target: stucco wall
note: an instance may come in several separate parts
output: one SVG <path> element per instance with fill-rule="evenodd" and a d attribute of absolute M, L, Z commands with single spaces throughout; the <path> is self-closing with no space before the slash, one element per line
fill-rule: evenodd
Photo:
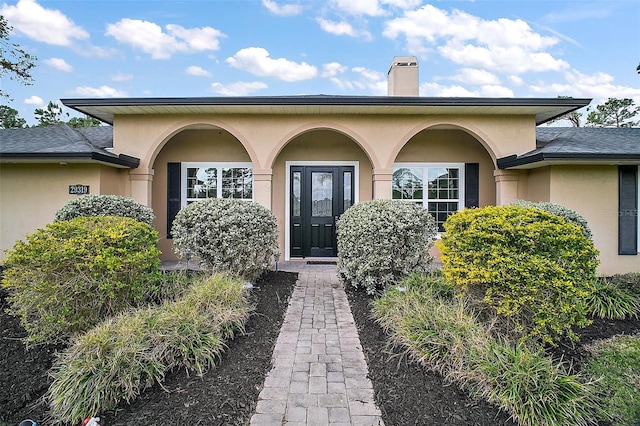
<path fill-rule="evenodd" d="M 523 173 L 523 181 L 526 182 L 526 196 L 521 196 L 518 198 L 522 198 L 536 202 L 548 202 L 550 199 L 550 184 L 551 176 L 550 167 L 543 167 L 541 168 L 533 169 Z"/>
<path fill-rule="evenodd" d="M 5 163 L 0 166 L 0 250 L 0 259 L 6 258 L 4 250 L 12 248 L 17 240 L 53 221 L 55 212 L 66 203 L 79 196 L 69 194 L 69 185 L 81 184 L 90 185 L 90 193 L 100 193 L 102 187 L 101 176 L 102 166 L 95 164 L 77 164 L 69 163 L 63 167 L 59 163 L 45 164 L 11 164 Z M 104 179 L 111 182 L 103 184 L 109 188 L 118 187 L 120 183 L 126 181 L 116 172 L 108 171 L 109 177 Z"/>
<path fill-rule="evenodd" d="M 623 256 L 618 255 L 618 170 L 616 166 L 552 166 L 551 175 L 550 201 L 564 205 L 575 210 L 585 217 L 593 233 L 594 242 L 600 253 L 601 264 L 598 272 L 603 275 L 610 275 L 615 273 L 640 272 L 640 255 L 632 256 L 627 255 Z"/>

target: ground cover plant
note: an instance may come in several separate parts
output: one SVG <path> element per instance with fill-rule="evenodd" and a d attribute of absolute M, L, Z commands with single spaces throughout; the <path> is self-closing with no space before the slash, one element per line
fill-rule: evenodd
<path fill-rule="evenodd" d="M 112 195 L 86 194 L 70 201 L 60 208 L 55 214 L 55 221 L 69 220 L 77 217 L 92 216 L 114 216 L 129 217 L 138 221 L 153 225 L 153 221 L 155 217 L 151 208 L 143 205 L 128 197 Z"/>
<path fill-rule="evenodd" d="M 157 247 L 158 233 L 149 225 L 127 217 L 103 216 L 99 217 L 81 217 L 52 223 L 17 242 L 4 261 L 6 269 L 1 285 L 8 291 L 9 313 L 19 318 L 28 335 L 28 340 L 33 343 L 63 342 L 73 335 L 84 331 L 111 315 L 141 303 L 146 296 L 153 292 L 153 286 L 159 275 L 159 251 Z"/>
<path fill-rule="evenodd" d="M 192 203 L 180 210 L 176 216 L 172 226 L 173 246 L 176 253 L 180 256 L 187 259 L 192 256 L 198 259 L 204 268 L 237 274 L 249 281 L 255 280 L 271 266 L 277 253 L 277 223 L 273 213 L 260 204 L 233 199 L 218 199 L 212 198 Z"/>
<path fill-rule="evenodd" d="M 369 294 L 373 294 L 389 286 L 397 283 L 412 272 L 429 269 L 432 260 L 429 251 L 436 237 L 437 229 L 433 217 L 424 209 L 411 203 L 389 200 L 374 200 L 359 203 L 351 207 L 341 216 L 337 229 L 338 267 L 340 280 L 346 285 L 364 288 Z"/>
<path fill-rule="evenodd" d="M 53 379 L 48 396 L 52 416 L 55 421 L 75 423 L 81 421 L 87 413 L 97 413 L 115 408 L 122 399 L 129 402 L 137 397 L 147 388 L 156 382 L 161 383 L 167 372 L 181 368 L 200 376 L 216 364 L 225 346 L 225 341 L 237 333 L 242 333 L 251 308 L 247 300 L 247 290 L 241 280 L 229 276 L 215 275 L 195 281 L 181 298 L 155 307 L 148 307 L 121 314 L 77 337 L 58 357 L 51 374 Z"/>

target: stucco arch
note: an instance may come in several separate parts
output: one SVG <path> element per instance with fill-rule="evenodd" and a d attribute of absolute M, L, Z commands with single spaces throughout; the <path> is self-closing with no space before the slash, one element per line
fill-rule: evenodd
<path fill-rule="evenodd" d="M 215 119 L 191 118 L 186 120 L 172 122 L 155 138 L 147 155 L 142 162 L 142 164 L 147 164 L 151 169 L 163 147 L 170 141 L 172 137 L 185 130 L 196 128 L 202 128 L 202 126 L 210 126 L 212 130 L 217 129 L 226 131 L 242 144 L 250 158 L 252 163 L 256 166 L 260 165 L 255 151 L 247 139 L 237 128 L 221 120 Z"/>
<path fill-rule="evenodd" d="M 414 137 L 422 131 L 443 128 L 458 130 L 463 131 L 472 136 L 482 145 L 489 155 L 495 167 L 496 164 L 496 148 L 491 139 L 488 135 L 472 123 L 460 120 L 432 119 L 420 122 L 414 126 L 401 137 L 399 137 L 397 142 L 392 151 L 384 167 L 391 169 L 398 155 L 404 146 Z"/>
<path fill-rule="evenodd" d="M 367 143 L 365 138 L 353 129 L 335 122 L 325 121 L 317 121 L 305 123 L 286 133 L 277 143 L 269 154 L 265 162 L 265 167 L 273 168 L 275 162 L 282 151 L 287 145 L 303 134 L 318 130 L 331 131 L 336 132 L 345 136 L 357 144 L 363 151 L 369 160 L 373 168 L 378 167 L 380 163 L 372 147 Z"/>

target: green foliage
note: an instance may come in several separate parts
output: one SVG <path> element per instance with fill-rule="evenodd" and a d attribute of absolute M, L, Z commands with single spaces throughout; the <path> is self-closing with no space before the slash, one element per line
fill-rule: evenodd
<path fill-rule="evenodd" d="M 99 126 L 103 123 L 101 121 L 92 117 L 86 116 L 81 117 L 73 117 L 66 123 L 71 127 L 77 128 L 90 127 L 94 127 Z"/>
<path fill-rule="evenodd" d="M 128 217 L 147 224 L 152 225 L 155 217 L 152 209 L 137 202 L 131 198 L 113 195 L 105 195 L 87 194 L 70 201 L 60 208 L 55 214 L 55 221 L 67 220 L 78 217 L 91 216 L 117 216 Z"/>
<path fill-rule="evenodd" d="M 340 218 L 337 230 L 338 250 L 338 266 L 342 282 L 347 283 L 357 288 L 362 287 L 370 294 L 397 283 L 411 273 L 427 270 L 432 260 L 429 251 L 435 239 L 437 231 L 434 219 L 426 210 L 414 204 L 401 201 L 383 200 L 374 200 L 359 203 L 349 208 Z"/>
<path fill-rule="evenodd" d="M 587 126 L 604 127 L 634 127 L 639 125 L 640 121 L 631 120 L 640 113 L 640 107 L 636 107 L 633 99 L 629 98 L 622 99 L 614 98 L 610 98 L 603 104 L 597 105 L 595 110 L 588 107 Z"/>
<path fill-rule="evenodd" d="M 444 276 L 462 294 L 474 302 L 474 307 L 491 318 L 495 318 L 523 343 L 537 345 L 555 342 L 564 335 L 575 338 L 572 326 L 586 326 L 589 322 L 586 317 L 586 300 L 594 291 L 598 252 L 591 241 L 583 233 L 581 228 L 566 221 L 562 218 L 539 209 L 513 206 L 504 206 L 464 210 L 451 216 L 445 224 L 446 233 L 440 242 Z"/>
<path fill-rule="evenodd" d="M 63 115 L 69 116 L 69 113 L 63 114 L 62 108 L 57 104 L 51 101 L 50 100 L 46 108 L 46 109 L 41 108 L 37 108 L 34 113 L 35 118 L 38 122 L 37 127 L 47 126 L 51 126 L 55 125 L 64 124 L 64 121 L 62 119 Z"/>
<path fill-rule="evenodd" d="M 593 316 L 606 319 L 622 319 L 634 317 L 637 318 L 640 310 L 640 301 L 637 295 L 632 294 L 628 290 L 619 287 L 611 283 L 605 278 L 596 280 L 595 291 L 587 300 L 587 309 Z"/>
<path fill-rule="evenodd" d="M 589 356 L 583 370 L 597 380 L 595 384 L 602 406 L 599 412 L 599 417 L 613 420 L 613 424 L 623 426 L 634 426 L 640 424 L 640 334 L 631 336 L 619 335 L 609 339 L 596 342 L 588 347 Z"/>
<path fill-rule="evenodd" d="M 18 116 L 18 111 L 8 106 L 4 105 L 0 105 L 0 129 L 7 129 L 22 128 L 26 127 L 26 120 Z"/>
<path fill-rule="evenodd" d="M 391 336 L 394 343 L 405 348 L 409 356 L 428 369 L 440 373 L 448 380 L 459 385 L 473 396 L 481 397 L 509 412 L 518 423 L 524 425 L 583 425 L 595 423 L 593 415 L 597 405 L 591 383 L 575 375 L 568 374 L 564 366 L 554 362 L 541 351 L 530 349 L 523 345 L 493 338 L 490 332 L 470 312 L 464 299 L 454 297 L 449 285 L 436 275 L 421 276 L 413 275 L 396 287 L 390 287 L 373 305 L 373 314 L 376 320 Z"/>
<path fill-rule="evenodd" d="M 277 251 L 277 223 L 274 214 L 260 204 L 233 199 L 217 199 L 213 198 L 192 203 L 179 211 L 175 218 L 172 228 L 174 251 L 180 256 L 185 257 L 196 256 L 205 268 L 210 268 L 216 271 L 227 271 L 242 276 L 251 282 L 257 278 L 272 265 Z"/>
<path fill-rule="evenodd" d="M 607 278 L 608 282 L 615 286 L 628 292 L 640 298 L 640 272 L 634 272 L 636 273 L 617 274 Z"/>
<path fill-rule="evenodd" d="M 12 27 L 8 23 L 5 17 L 0 14 L 0 78 L 4 78 L 4 74 L 8 74 L 11 80 L 15 80 L 24 85 L 31 85 L 33 80 L 30 71 L 35 66 L 34 62 L 37 58 L 27 53 L 16 44 L 9 41 L 9 37 L 12 31 Z M 9 96 L 0 89 L 0 97 L 6 97 Z"/>
<path fill-rule="evenodd" d="M 214 365 L 225 347 L 224 341 L 238 331 L 242 332 L 251 309 L 241 280 L 221 275 L 214 275 L 195 282 L 182 298 L 153 308 L 145 308 L 122 314 L 100 325 L 74 340 L 72 345 L 59 355 L 51 374 L 53 379 L 48 395 L 52 417 L 59 422 L 78 423 L 89 413 L 96 413 L 112 409 L 122 400 L 129 402 L 134 399 L 145 389 L 157 382 L 162 382 L 165 372 L 181 368 L 203 375 L 207 369 Z"/>
<path fill-rule="evenodd" d="M 572 223 L 582 228 L 582 230 L 586 237 L 593 240 L 592 233 L 585 218 L 576 211 L 556 203 L 546 202 L 533 202 L 522 200 L 518 200 L 514 205 L 522 207 L 532 207 L 540 209 L 552 214 L 559 216 L 566 220 L 567 222 Z"/>
<path fill-rule="evenodd" d="M 31 342 L 49 342 L 64 341 L 74 334 L 88 329 L 106 317 L 126 309 L 142 300 L 156 281 L 159 273 L 159 252 L 157 248 L 158 234 L 151 226 L 128 218 L 108 216 L 104 217 L 84 217 L 52 223 L 28 236 L 26 241 L 18 241 L 7 254 L 2 286 L 9 291 L 10 314 L 19 317 L 28 334 L 27 340 Z"/>

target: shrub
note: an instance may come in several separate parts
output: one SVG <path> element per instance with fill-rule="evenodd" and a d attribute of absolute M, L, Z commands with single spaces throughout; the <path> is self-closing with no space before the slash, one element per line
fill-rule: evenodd
<path fill-rule="evenodd" d="M 640 302 L 637 295 L 633 294 L 627 290 L 610 283 L 606 278 L 596 280 L 595 291 L 587 300 L 587 310 L 594 316 L 606 319 L 622 319 L 634 317 L 637 318 L 640 307 Z"/>
<path fill-rule="evenodd" d="M 337 230 L 338 252 L 338 268 L 342 282 L 349 283 L 356 288 L 363 287 L 370 295 L 388 286 L 397 283 L 412 272 L 427 270 L 432 260 L 429 251 L 436 237 L 437 229 L 433 217 L 424 209 L 414 204 L 401 201 L 383 200 L 374 200 L 356 204 L 348 209 L 340 218 Z"/>
<path fill-rule="evenodd" d="M 636 334 L 631 336 L 619 335 L 606 340 L 597 341 L 587 347 L 589 355 L 584 367 L 584 371 L 595 379 L 596 389 L 602 403 L 599 412 L 599 417 L 606 420 L 612 420 L 614 425 L 633 426 L 640 424 L 640 335 Z"/>
<path fill-rule="evenodd" d="M 576 225 L 582 228 L 582 231 L 586 237 L 592 240 L 592 233 L 585 218 L 576 211 L 556 203 L 546 202 L 533 202 L 522 200 L 518 200 L 515 204 L 516 206 L 525 207 L 532 207 L 540 209 L 552 214 L 554 214 L 561 217 L 567 221 Z"/>
<path fill-rule="evenodd" d="M 249 281 L 253 281 L 272 265 L 277 251 L 277 225 L 275 217 L 269 210 L 257 203 L 231 199 L 207 199 L 190 204 L 178 212 L 173 223 L 172 230 L 174 250 L 181 257 L 196 256 L 204 267 L 219 271 L 229 271 L 242 276 Z"/>
<path fill-rule="evenodd" d="M 635 273 L 617 274 L 607 278 L 608 282 L 615 286 L 632 294 L 639 298 L 640 298 L 640 272 L 633 272 Z"/>
<path fill-rule="evenodd" d="M 59 355 L 51 374 L 53 379 L 47 397 L 51 407 L 51 414 L 56 421 L 74 423 L 81 421 L 87 413 L 94 413 L 115 408 L 120 401 L 135 399 L 145 388 L 163 380 L 165 372 L 179 368 L 183 368 L 201 375 L 214 364 L 225 347 L 224 340 L 229 338 L 237 331 L 242 331 L 251 309 L 241 280 L 221 275 L 215 275 L 196 281 L 181 299 L 152 308 L 147 307 L 130 313 L 123 313 L 76 338 L 71 346 Z"/>
<path fill-rule="evenodd" d="M 66 221 L 54 222 L 28 236 L 26 241 L 18 241 L 5 260 L 6 269 L 2 284 L 9 292 L 10 314 L 19 317 L 28 334 L 28 341 L 35 342 L 65 341 L 71 334 L 86 330 L 108 316 L 120 311 L 142 300 L 157 278 L 159 264 L 158 233 L 150 226 L 130 218 L 106 216 L 102 217 L 80 217 Z"/>
<path fill-rule="evenodd" d="M 586 317 L 586 300 L 594 291 L 598 253 L 593 244 L 582 232 L 580 228 L 557 216 L 538 209 L 513 206 L 504 206 L 464 210 L 451 216 L 444 225 L 446 232 L 440 243 L 444 277 L 464 295 L 474 301 L 481 312 L 499 320 L 523 343 L 532 344 L 554 343 L 564 335 L 576 339 L 576 334 L 572 330 L 573 325 L 584 326 L 589 323 Z"/>
<path fill-rule="evenodd" d="M 113 195 L 100 195 L 90 194 L 81 196 L 68 202 L 55 213 L 55 221 L 69 220 L 76 217 L 95 216 L 118 216 L 127 217 L 152 225 L 155 217 L 152 209 L 137 202 L 131 198 Z"/>
<path fill-rule="evenodd" d="M 521 344 L 512 344 L 502 339 L 494 339 L 491 334 L 468 310 L 464 299 L 456 298 L 447 290 L 448 285 L 435 275 L 421 277 L 414 275 L 401 283 L 400 287 L 390 287 L 373 305 L 373 317 L 390 335 L 394 343 L 405 348 L 409 356 L 427 369 L 438 372 L 448 380 L 456 383 L 475 397 L 483 397 L 506 411 L 521 425 L 583 425 L 594 423 L 593 416 L 597 403 L 591 382 L 586 381 L 579 376 L 568 374 L 564 366 L 553 361 L 540 350 L 532 350 Z"/>

